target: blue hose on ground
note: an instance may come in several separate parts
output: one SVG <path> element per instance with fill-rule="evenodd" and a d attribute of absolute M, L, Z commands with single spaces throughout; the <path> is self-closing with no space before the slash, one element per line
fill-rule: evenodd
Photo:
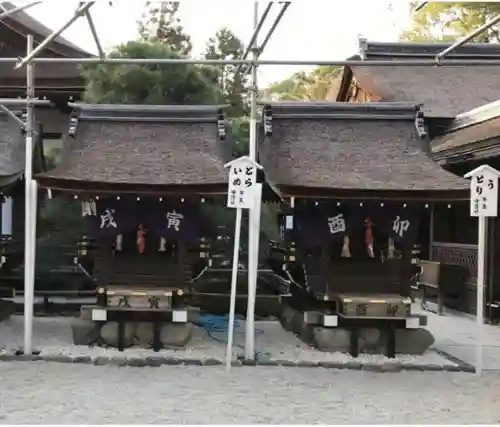
<path fill-rule="evenodd" d="M 201 315 L 194 324 L 204 329 L 210 338 L 218 342 L 227 344 L 227 334 L 229 327 L 229 318 L 227 315 L 223 316 L 215 315 Z M 238 319 L 234 319 L 234 335 L 244 335 L 244 332 L 238 330 L 242 325 Z M 266 358 L 270 358 L 271 354 L 266 352 L 255 351 L 255 360 Z M 255 336 L 257 337 L 265 332 L 260 329 L 255 329 Z M 214 336 L 214 334 L 221 334 L 226 332 L 226 337 L 224 338 Z M 234 345 L 244 350 L 244 346 L 238 344 Z"/>

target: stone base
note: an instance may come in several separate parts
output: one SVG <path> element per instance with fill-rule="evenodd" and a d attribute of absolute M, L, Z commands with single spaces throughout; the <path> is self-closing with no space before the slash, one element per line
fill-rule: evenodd
<path fill-rule="evenodd" d="M 102 341 L 109 346 L 114 347 L 118 347 L 118 332 L 119 326 L 118 322 L 105 322 L 102 327 L 100 334 Z M 135 344 L 136 323 L 124 323 L 124 330 L 122 343 L 124 348 L 130 347 Z"/>
<path fill-rule="evenodd" d="M 83 345 L 87 346 L 92 345 L 98 342 L 100 338 L 101 330 L 101 325 L 97 323 L 83 320 L 79 319 L 75 319 L 71 326 L 72 332 L 73 343 L 76 345 Z"/>
<path fill-rule="evenodd" d="M 124 329 L 124 335 L 123 342 L 124 348 L 128 348 L 137 345 L 143 348 L 153 348 L 153 324 L 149 322 L 142 322 L 136 323 L 126 322 Z M 160 331 L 160 341 L 164 347 L 181 347 L 185 346 L 191 337 L 193 326 L 191 323 L 185 323 L 181 324 L 163 324 Z M 118 347 L 118 322 L 106 322 L 98 331 L 98 339 L 92 342 L 100 341 L 106 345 L 112 347 Z"/>
<path fill-rule="evenodd" d="M 419 355 L 424 354 L 435 341 L 435 338 L 429 330 L 422 328 L 417 329 L 408 329 L 396 331 L 396 352 L 402 354 Z"/>
<path fill-rule="evenodd" d="M 296 334 L 299 339 L 321 351 L 330 352 L 349 352 L 350 346 L 350 331 L 346 328 L 327 328 L 320 326 L 306 324 L 303 319 L 303 313 L 286 305 L 283 309 L 283 313 L 280 319 L 283 328 Z M 434 336 L 426 329 L 421 328 L 417 329 L 400 329 L 396 331 L 396 353 L 412 355 L 421 355 L 425 353 L 434 342 Z M 359 332 L 359 338 L 358 345 L 359 351 L 364 353 L 381 354 L 385 352 L 387 337 L 384 332 L 376 328 L 362 328 Z"/>
<path fill-rule="evenodd" d="M 193 329 L 193 325 L 190 323 L 183 324 L 168 324 L 164 325 L 162 329 L 160 334 L 160 338 L 162 343 L 165 347 L 181 347 L 185 346 L 191 337 Z"/>
<path fill-rule="evenodd" d="M 160 341 L 164 347 L 181 347 L 185 346 L 191 337 L 193 326 L 191 323 L 177 324 L 166 324 L 161 327 L 160 334 Z M 146 348 L 152 348 L 153 344 L 153 324 L 146 322 L 136 323 L 135 338 L 135 343 L 141 347 Z"/>

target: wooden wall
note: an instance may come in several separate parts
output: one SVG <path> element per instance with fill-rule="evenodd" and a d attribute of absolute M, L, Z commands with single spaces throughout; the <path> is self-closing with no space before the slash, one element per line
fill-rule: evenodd
<path fill-rule="evenodd" d="M 363 102 L 380 101 L 381 97 L 376 96 L 367 92 L 366 90 L 362 88 L 359 82 L 353 77 L 350 84 L 348 89 L 346 98 L 346 102 Z"/>
<path fill-rule="evenodd" d="M 119 252 L 114 252 L 112 249 L 114 238 L 102 238 L 96 241 L 96 248 L 91 251 L 91 256 L 94 261 L 94 272 L 98 286 L 122 286 L 126 288 L 161 288 L 182 289 L 188 287 L 193 274 L 193 265 L 199 257 L 199 249 L 193 251 L 181 244 L 176 251 L 175 257 L 171 252 L 158 252 L 158 246 L 156 241 L 146 239 L 146 250 L 145 254 L 140 254 L 133 248 Z M 135 237 L 125 235 L 123 239 L 129 241 Z"/>

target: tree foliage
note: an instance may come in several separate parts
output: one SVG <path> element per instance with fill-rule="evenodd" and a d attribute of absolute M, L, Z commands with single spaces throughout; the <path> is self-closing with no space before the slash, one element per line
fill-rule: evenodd
<path fill-rule="evenodd" d="M 230 133 L 232 141 L 234 142 L 233 153 L 235 157 L 239 157 L 244 155 L 248 155 L 249 149 L 249 135 L 250 123 L 248 117 L 244 116 L 245 117 L 232 118 L 230 128 Z"/>
<path fill-rule="evenodd" d="M 101 64 L 84 67 L 83 73 L 87 83 L 84 98 L 86 102 L 97 103 L 158 104 L 219 104 L 224 102 L 231 105 L 227 114 L 231 116 L 228 143 L 234 142 L 232 149 L 235 156 L 248 154 L 249 122 L 247 115 L 247 77 L 241 74 L 239 79 L 235 79 L 235 67 L 230 65 L 224 67 L 189 65 L 178 65 L 144 64 L 138 65 Z M 178 4 L 171 2 L 159 2 L 153 7 L 149 6 L 139 26 L 140 40 L 130 41 L 117 47 L 109 56 L 117 58 L 182 58 L 191 54 L 191 39 L 185 32 L 177 16 Z M 222 59 L 239 59 L 243 53 L 244 46 L 240 39 L 227 28 L 222 28 L 206 43 L 205 58 Z M 235 213 L 221 206 L 203 206 L 211 232 L 218 234 L 222 225 L 232 233 Z M 263 208 L 262 219 L 263 229 L 272 229 L 276 222 L 274 213 L 270 214 Z M 242 233 L 242 247 L 247 247 L 247 232 Z M 266 240 L 263 236 L 262 247 L 266 247 Z"/>
<path fill-rule="evenodd" d="M 153 104 L 216 104 L 222 101 L 222 93 L 217 84 L 218 73 L 214 67 L 183 64 L 176 65 L 156 64 L 142 64 L 138 65 L 122 64 L 100 64 L 85 67 L 83 74 L 87 81 L 87 86 L 83 97 L 87 102 L 98 103 Z M 171 50 L 169 46 L 157 41 L 152 42 L 144 41 L 131 41 L 119 46 L 109 57 L 122 58 L 183 58 L 180 54 Z"/>
<path fill-rule="evenodd" d="M 295 73 L 289 78 L 274 84 L 264 90 L 264 97 L 275 100 L 328 100 L 328 96 L 333 84 L 334 79 L 340 74 L 342 68 L 338 67 L 322 66 L 308 73 L 304 72 L 299 72 Z"/>
<path fill-rule="evenodd" d="M 191 37 L 186 34 L 180 20 L 177 15 L 179 6 L 179 2 L 148 2 L 146 10 L 143 14 L 142 19 L 139 23 L 139 33 L 144 41 L 160 42 L 168 47 L 171 51 L 179 53 L 186 56 L 190 54 L 192 50 L 192 46 Z"/>
<path fill-rule="evenodd" d="M 425 7 L 418 11 L 413 13 L 410 28 L 401 34 L 401 39 L 411 41 L 453 41 L 470 33 L 492 19 L 500 13 L 500 3 L 448 2 L 429 2 Z M 474 42 L 500 42 L 500 35 L 498 26 L 494 26 L 480 34 L 473 39 Z M 411 10 L 419 3 L 415 1 L 410 4 Z"/>
<path fill-rule="evenodd" d="M 224 95 L 226 103 L 230 105 L 228 114 L 233 117 L 241 116 L 247 111 L 246 98 L 248 87 L 248 81 L 247 76 L 240 72 L 238 76 L 234 76 L 237 66 L 233 65 L 226 65 L 219 68 L 219 76 L 218 80 Z M 244 52 L 244 46 L 242 42 L 232 31 L 227 28 L 222 28 L 212 37 L 208 41 L 205 52 L 205 59 L 222 59 L 227 60 L 240 59 Z"/>

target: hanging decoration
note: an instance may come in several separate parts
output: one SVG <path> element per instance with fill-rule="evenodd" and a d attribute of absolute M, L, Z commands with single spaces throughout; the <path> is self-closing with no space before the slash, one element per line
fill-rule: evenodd
<path fill-rule="evenodd" d="M 123 234 L 134 230 L 137 226 L 137 204 L 133 202 L 129 202 L 122 200 L 117 200 L 113 197 L 108 199 L 100 199 L 95 202 L 95 209 L 96 215 L 90 216 L 91 225 L 93 236 L 100 237 L 110 236 L 114 237 L 118 234 Z"/>
<path fill-rule="evenodd" d="M 365 228 L 365 242 L 367 253 L 370 258 L 375 258 L 374 249 L 373 227 L 373 223 L 370 217 L 367 217 L 364 222 Z"/>
<path fill-rule="evenodd" d="M 385 232 L 395 243 L 399 243 L 405 246 L 408 245 L 412 245 L 418 233 L 418 217 L 409 209 L 400 208 L 392 210 L 389 214 L 385 216 Z"/>
<path fill-rule="evenodd" d="M 161 252 L 166 252 L 166 240 L 163 236 L 160 238 L 160 242 L 158 251 Z"/>
<path fill-rule="evenodd" d="M 381 257 L 381 259 L 394 258 L 396 245 L 403 245 L 412 244 L 417 236 L 418 228 L 418 212 L 408 208 L 405 204 L 380 203 L 372 204 L 363 203 L 362 206 L 345 203 L 335 205 L 334 203 L 320 205 L 299 207 L 295 211 L 297 237 L 304 249 L 309 250 L 321 247 L 331 241 L 341 240 L 343 249 L 339 248 L 340 256 L 344 258 L 358 256 L 358 249 L 369 258 Z M 379 239 L 386 241 L 390 238 L 388 245 L 378 249 Z"/>
<path fill-rule="evenodd" d="M 341 257 L 345 258 L 349 258 L 351 257 L 350 248 L 350 241 L 348 236 L 346 235 L 345 234 L 343 241 L 342 249 L 341 253 Z"/>
<path fill-rule="evenodd" d="M 390 259 L 394 259 L 395 255 L 395 246 L 394 239 L 391 237 L 388 238 L 388 243 L 387 258 Z"/>
<path fill-rule="evenodd" d="M 149 232 L 154 235 L 169 241 L 175 242 L 180 240 L 187 244 L 196 243 L 201 235 L 201 222 L 198 206 L 187 202 L 174 204 L 169 204 L 167 200 L 163 204 L 155 209 L 148 209 L 145 219 Z M 163 253 L 161 239 L 159 251 Z"/>
<path fill-rule="evenodd" d="M 117 235 L 115 241 L 115 251 L 120 252 L 123 250 L 123 236 L 121 233 Z"/>
<path fill-rule="evenodd" d="M 137 245 L 138 251 L 141 255 L 145 252 L 146 246 L 146 231 L 143 224 L 139 224 L 137 232 Z"/>

